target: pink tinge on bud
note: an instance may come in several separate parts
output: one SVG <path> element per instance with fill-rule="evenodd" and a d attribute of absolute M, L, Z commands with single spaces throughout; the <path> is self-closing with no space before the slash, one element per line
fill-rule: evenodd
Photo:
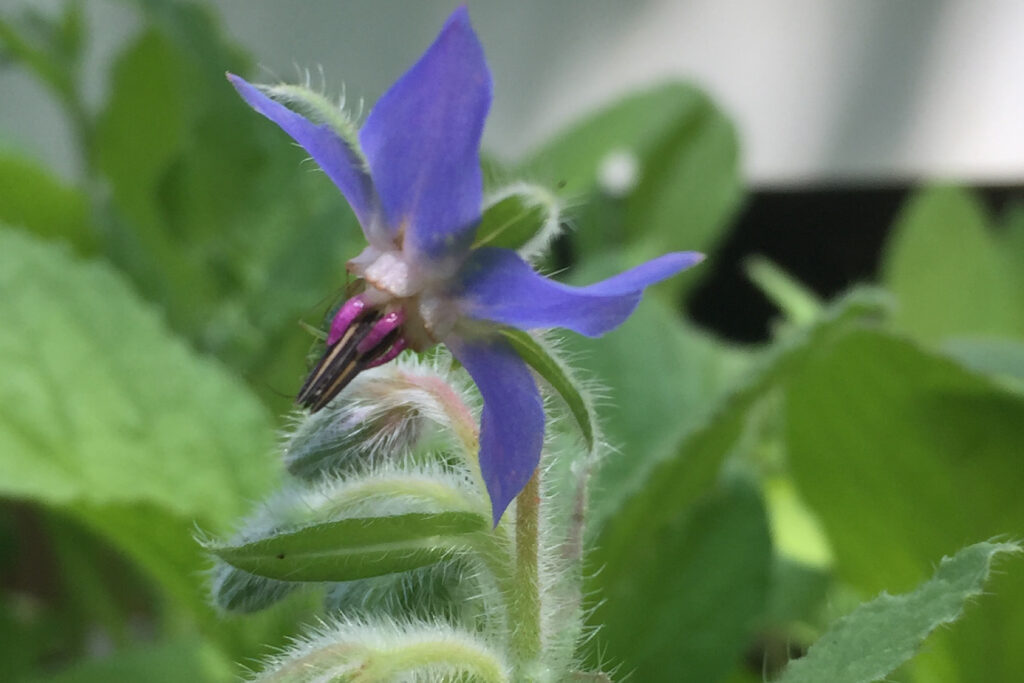
<path fill-rule="evenodd" d="M 332 322 L 327 341 L 327 346 L 332 346 L 338 342 L 350 326 L 362 313 L 366 307 L 366 302 L 362 295 L 358 295 L 345 302 L 337 312 Z"/>
<path fill-rule="evenodd" d="M 398 356 L 407 346 L 407 342 L 404 337 L 399 337 L 388 350 L 383 355 L 376 359 L 367 366 L 369 368 L 376 367 L 389 362 Z"/>
<path fill-rule="evenodd" d="M 361 340 L 357 346 L 357 351 L 362 354 L 366 354 L 378 346 L 388 335 L 401 326 L 404 321 L 404 313 L 400 310 L 394 310 L 386 314 L 379 319 L 367 335 Z"/>

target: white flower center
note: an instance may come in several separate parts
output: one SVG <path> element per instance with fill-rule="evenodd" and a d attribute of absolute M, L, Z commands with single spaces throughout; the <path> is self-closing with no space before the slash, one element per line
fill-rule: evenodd
<path fill-rule="evenodd" d="M 364 295 L 370 305 L 383 308 L 391 306 L 402 309 L 405 316 L 402 333 L 412 349 L 423 350 L 439 342 L 453 328 L 457 314 L 449 299 L 443 296 L 434 273 L 428 273 L 409 262 L 404 254 L 398 250 L 381 251 L 370 245 L 365 250 L 347 264 L 349 271 L 366 281 L 367 287 Z"/>

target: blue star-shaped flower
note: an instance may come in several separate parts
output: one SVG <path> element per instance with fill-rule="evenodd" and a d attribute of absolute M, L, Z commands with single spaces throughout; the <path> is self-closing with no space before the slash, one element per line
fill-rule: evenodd
<path fill-rule="evenodd" d="M 637 306 L 644 288 L 702 260 L 695 252 L 670 253 L 594 285 L 575 289 L 538 275 L 515 251 L 492 247 L 471 248 L 483 201 L 479 145 L 492 94 L 491 75 L 464 6 L 454 12 L 425 54 L 378 100 L 358 134 L 358 142 L 345 140 L 331 126 L 310 120 L 268 96 L 264 91 L 229 73 L 230 81 L 253 108 L 277 124 L 311 155 L 348 200 L 370 244 L 347 267 L 366 284 L 364 290 L 341 307 L 333 320 L 325 354 L 299 392 L 298 402 L 314 411 L 326 405 L 360 370 L 389 361 L 406 347 L 419 351 L 443 342 L 469 372 L 483 396 L 479 463 L 491 500 L 495 523 L 530 478 L 540 459 L 545 421 L 539 389 L 528 367 L 496 330 L 499 324 L 527 330 L 561 326 L 594 337 L 619 326 Z"/>

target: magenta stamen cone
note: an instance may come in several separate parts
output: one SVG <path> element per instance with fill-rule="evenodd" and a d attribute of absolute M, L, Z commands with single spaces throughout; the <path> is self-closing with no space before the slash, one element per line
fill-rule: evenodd
<path fill-rule="evenodd" d="M 337 312 L 332 323 L 327 340 L 327 346 L 333 346 L 341 338 L 352 323 L 356 320 L 366 307 L 366 303 L 360 294 L 347 301 Z"/>
<path fill-rule="evenodd" d="M 407 346 L 407 342 L 403 337 L 399 337 L 390 348 L 390 349 L 377 359 L 370 363 L 367 367 L 370 368 L 379 366 L 389 362 L 398 356 Z"/>
<path fill-rule="evenodd" d="M 371 330 L 363 340 L 361 340 L 357 347 L 358 352 L 364 354 L 369 352 L 381 343 L 385 337 L 399 327 L 404 321 L 404 314 L 399 309 L 385 314 L 380 320 L 376 322 Z"/>

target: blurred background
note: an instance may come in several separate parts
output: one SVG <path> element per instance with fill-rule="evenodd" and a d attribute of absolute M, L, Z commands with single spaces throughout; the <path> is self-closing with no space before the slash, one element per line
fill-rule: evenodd
<path fill-rule="evenodd" d="M 833 618 L 882 590 L 907 591 L 960 546 L 988 537 L 1024 535 L 1024 393 L 1024 4 L 1013 0 L 866 2 L 664 0 L 551 2 L 469 3 L 495 78 L 496 96 L 484 138 L 491 189 L 520 178 L 556 187 L 570 208 L 548 269 L 579 283 L 669 249 L 701 249 L 711 257 L 700 269 L 655 292 L 628 325 L 598 342 L 567 340 L 585 370 L 609 385 L 605 431 L 622 456 L 607 463 L 594 496 L 595 592 L 607 597 L 593 622 L 606 624 L 587 655 L 635 672 L 635 680 L 760 681 L 803 651 Z M 306 80 L 363 113 L 428 44 L 454 5 L 442 2 L 88 0 L 0 0 L 0 519 L 0 680 L 230 680 L 313 615 L 318 597 L 305 593 L 266 614 L 224 618 L 208 607 L 195 529 L 222 534 L 269 488 L 279 472 L 273 442 L 303 372 L 310 340 L 297 321 L 318 324 L 362 238 L 345 203 L 278 130 L 245 108 L 222 77 L 228 69 L 262 82 Z M 1024 640 L 1024 571 L 1017 561 L 967 622 L 929 642 L 927 655 L 892 680 L 1013 682 L 1024 660 L 1009 644 Z M 659 604 L 671 634 L 635 621 Z"/>
<path fill-rule="evenodd" d="M 514 3 L 470 2 L 474 22 L 487 41 L 488 57 L 499 87 L 486 135 L 488 148 L 506 158 L 517 159 L 576 118 L 628 90 L 672 77 L 694 80 L 720 103 L 737 125 L 743 145 L 742 167 L 745 179 L 755 188 L 851 183 L 901 183 L 925 176 L 969 179 L 977 183 L 1019 183 L 1024 169 L 1024 85 L 1018 77 L 1024 49 L 1019 39 L 1024 7 L 1012 0 L 870 0 L 865 2 L 652 0 L 624 3 L 605 0 L 551 3 L 530 0 Z M 265 0 L 223 0 L 206 3 L 221 17 L 226 35 L 250 52 L 265 80 L 294 80 L 308 69 L 335 91 L 344 84 L 351 101 L 373 102 L 412 59 L 399 47 L 427 44 L 451 7 L 444 2 L 347 2 L 312 0 L 294 5 Z M 54 104 L 27 75 L 8 70 L 2 74 L 4 138 L 69 174 L 68 137 Z M 81 63 L 85 98 L 97 104 L 109 86 L 104 65 L 139 25 L 139 19 L 122 1 L 98 0 L 88 3 L 89 42 Z M 44 11 L 61 6 L 59 0 L 2 0 L 4 12 L 31 5 Z"/>

